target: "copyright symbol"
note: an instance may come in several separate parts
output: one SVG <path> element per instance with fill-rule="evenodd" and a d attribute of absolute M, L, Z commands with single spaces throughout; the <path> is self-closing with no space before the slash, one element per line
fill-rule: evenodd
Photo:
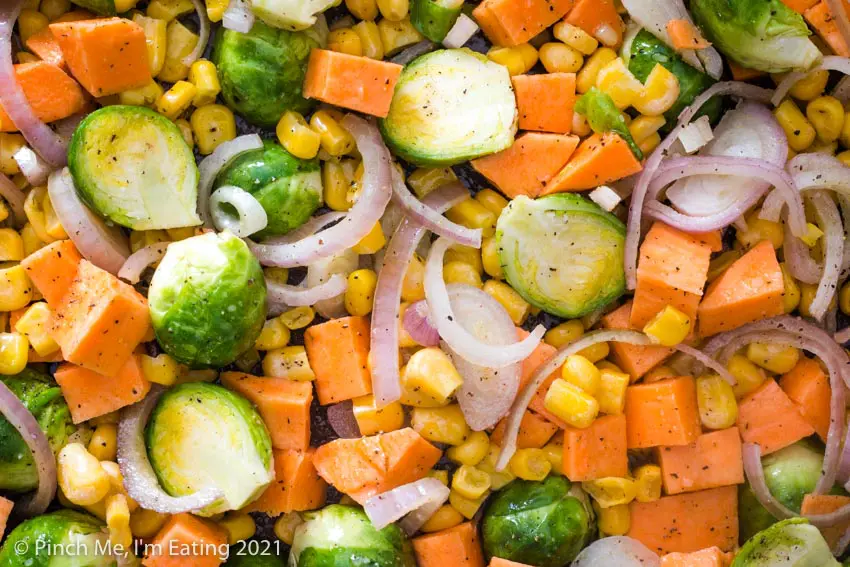
<path fill-rule="evenodd" d="M 17 541 L 14 546 L 14 550 L 16 555 L 25 555 L 28 551 L 28 543 L 25 541 Z"/>

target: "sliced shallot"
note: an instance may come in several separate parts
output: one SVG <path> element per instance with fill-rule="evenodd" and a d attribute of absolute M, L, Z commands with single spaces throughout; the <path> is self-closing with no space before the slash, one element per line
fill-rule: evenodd
<path fill-rule="evenodd" d="M 13 159 L 17 163 L 20 170 L 27 180 L 28 183 L 33 186 L 39 186 L 44 185 L 49 175 L 55 168 L 50 165 L 35 152 L 27 146 L 23 146 L 13 155 Z"/>
<path fill-rule="evenodd" d="M 199 167 L 198 212 L 206 228 L 213 228 L 209 202 L 212 187 L 219 172 L 238 156 L 245 152 L 263 148 L 263 143 L 258 133 L 240 136 L 221 144 L 208 156 L 200 162 Z"/>
<path fill-rule="evenodd" d="M 403 327 L 414 341 L 423 346 L 438 346 L 440 341 L 439 333 L 434 325 L 426 300 L 421 300 L 413 303 L 405 310 L 402 320 Z"/>
<path fill-rule="evenodd" d="M 147 267 L 162 259 L 170 242 L 167 241 L 151 244 L 142 248 L 130 255 L 117 273 L 118 277 L 124 279 L 132 284 L 140 282 L 141 275 Z"/>
<path fill-rule="evenodd" d="M 660 567 L 660 557 L 638 540 L 624 536 L 612 536 L 600 539 L 592 543 L 579 554 L 571 565 L 573 567 Z"/>
<path fill-rule="evenodd" d="M 4 174 L 0 172 L 0 194 L 10 206 L 15 217 L 16 222 L 22 226 L 26 223 L 27 219 L 25 212 L 24 205 L 26 196 L 20 188 Z"/>
<path fill-rule="evenodd" d="M 823 57 L 819 64 L 805 73 L 801 72 L 791 72 L 786 75 L 776 88 L 770 101 L 776 106 L 780 104 L 794 85 L 811 73 L 821 70 L 832 70 L 840 72 L 846 75 L 850 75 L 850 58 L 835 55 Z"/>
<path fill-rule="evenodd" d="M 364 510 L 375 528 L 380 530 L 394 522 L 419 510 L 424 508 L 432 514 L 447 501 L 450 492 L 448 487 L 435 478 L 428 477 L 398 487 L 383 493 L 371 497 L 365 502 Z M 407 526 L 408 533 L 415 532 L 428 518 L 422 514 L 411 520 Z"/>
<path fill-rule="evenodd" d="M 249 0 L 230 0 L 228 7 L 224 13 L 222 21 L 223 28 L 246 34 L 250 32 L 253 27 L 255 20 L 255 16 L 251 8 Z"/>
<path fill-rule="evenodd" d="M 236 236 L 242 238 L 247 237 L 264 229 L 268 224 L 268 217 L 264 208 L 254 196 L 241 188 L 229 184 L 218 188 L 210 197 L 210 212 L 213 223 L 218 230 L 227 230 Z M 227 205 L 236 212 L 236 218 L 228 211 L 221 205 Z"/>
<path fill-rule="evenodd" d="M 267 292 L 267 299 L 270 311 L 277 311 L 281 312 L 286 309 L 276 309 L 277 305 L 291 307 L 312 306 L 321 301 L 336 297 L 344 293 L 347 288 L 347 280 L 345 276 L 340 274 L 332 274 L 329 279 L 313 287 L 305 287 L 293 285 L 281 284 L 270 280 L 266 280 Z"/>
<path fill-rule="evenodd" d="M 361 435 L 359 427 L 353 412 L 353 405 L 350 399 L 345 401 L 331 405 L 327 409 L 327 415 L 328 421 L 337 436 L 341 438 L 359 438 Z"/>
<path fill-rule="evenodd" d="M 182 60 L 183 65 L 189 67 L 200 58 L 206 48 L 209 41 L 211 24 L 207 14 L 206 6 L 202 0 L 192 0 L 199 22 L 199 37 L 195 46 L 191 53 Z"/>

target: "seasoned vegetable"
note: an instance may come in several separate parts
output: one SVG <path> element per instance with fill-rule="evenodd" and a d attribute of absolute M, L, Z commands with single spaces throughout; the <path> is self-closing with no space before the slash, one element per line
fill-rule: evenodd
<path fill-rule="evenodd" d="M 452 49 L 432 52 L 416 59 L 404 69 L 395 90 L 388 116 L 380 122 L 382 133 L 389 146 L 398 155 L 415 164 L 451 165 L 503 150 L 512 145 L 518 121 L 515 99 L 507 69 L 468 49 Z"/>
<path fill-rule="evenodd" d="M 517 480 L 495 495 L 485 511 L 482 523 L 482 535 L 485 552 L 490 556 L 541 567 L 560 567 L 572 561 L 594 536 L 596 531 L 595 519 L 587 497 L 577 485 L 572 487 L 569 481 L 563 477 L 552 475 L 542 482 Z"/>
<path fill-rule="evenodd" d="M 708 39 L 722 53 L 744 67 L 772 73 L 808 70 L 821 56 L 820 51 L 808 37 L 811 33 L 802 16 L 788 7 L 780 0 L 693 0 L 690 4 L 691 14 Z"/>
<path fill-rule="evenodd" d="M 335 565 L 358 565 L 373 567 L 415 567 L 416 563 L 410 543 L 401 529 L 395 524 L 390 525 L 379 531 L 375 529 L 365 513 L 359 508 L 340 505 L 331 505 L 319 511 L 305 514 L 306 522 L 297 528 L 291 551 L 289 562 L 289 567 L 323 567 Z"/>
<path fill-rule="evenodd" d="M 340 4 L 343 0 L 251 0 L 252 11 L 265 22 L 271 26 L 292 31 L 303 30 L 316 24 L 318 15 L 330 8 Z"/>
<path fill-rule="evenodd" d="M 187 495 L 209 486 L 216 486 L 224 492 L 224 498 L 205 508 L 199 515 L 206 516 L 241 508 L 256 499 L 273 480 L 271 440 L 263 421 L 251 403 L 242 397 L 220 386 L 204 382 L 195 382 L 179 385 L 165 392 L 153 411 L 145 431 L 146 444 L 151 463 L 163 488 L 170 494 L 176 496 Z"/>
<path fill-rule="evenodd" d="M 842 565 L 833 557 L 828 545 L 817 528 L 811 525 L 804 518 L 793 518 L 779 522 L 760 532 L 746 542 L 738 552 L 730 567 L 767 567 L 781 565 L 785 567 L 836 567 Z"/>
<path fill-rule="evenodd" d="M 105 16 L 112 16 L 116 14 L 116 8 L 114 0 L 74 0 L 74 4 L 87 9 L 97 14 Z"/>
<path fill-rule="evenodd" d="M 213 60 L 217 68 L 222 89 L 221 94 L 228 106 L 255 125 L 269 127 L 275 125 L 286 110 L 305 113 L 313 104 L 302 96 L 302 84 L 305 78 L 308 58 L 312 48 L 320 46 L 320 37 L 314 29 L 300 32 L 292 32 L 273 28 L 261 22 L 256 22 L 250 32 L 246 34 L 222 28 L 217 33 L 213 54 Z"/>
<path fill-rule="evenodd" d="M 624 292 L 623 252 L 625 228 L 617 218 L 579 195 L 563 193 L 532 200 L 519 195 L 503 210 L 497 223 L 496 235 L 501 261 L 507 281 L 527 301 L 545 311 L 567 318 L 576 318 L 602 307 L 619 297 Z"/>
<path fill-rule="evenodd" d="M 87 514 L 69 510 L 61 510 L 36 517 L 22 523 L 9 534 L 0 550 L 0 565 L 7 567 L 62 567 L 66 566 L 79 567 L 113 567 L 118 564 L 113 556 L 103 555 L 104 550 L 108 550 L 108 534 L 103 524 L 97 519 Z M 66 549 L 75 552 L 75 556 L 71 557 L 46 551 Z"/>
<path fill-rule="evenodd" d="M 74 432 L 68 407 L 58 386 L 47 376 L 31 369 L 27 369 L 14 376 L 0 376 L 0 382 L 4 383 L 23 403 L 34 416 L 45 433 L 54 452 L 58 452 L 66 442 L 68 436 Z M 23 492 L 35 489 L 38 484 L 36 471 L 32 454 L 24 440 L 13 426 L 0 415 L 0 491 Z"/>
<path fill-rule="evenodd" d="M 460 15 L 464 4 L 463 0 L 413 0 L 410 9 L 410 17 L 412 25 L 424 36 L 433 42 L 442 42 Z"/>
<path fill-rule="evenodd" d="M 322 178 L 318 160 L 302 160 L 292 155 L 279 145 L 270 141 L 265 141 L 263 149 L 254 150 L 241 154 L 217 176 L 214 189 L 226 185 L 237 186 L 252 194 L 264 208 L 268 216 L 268 226 L 254 236 L 261 238 L 284 234 L 300 226 L 309 219 L 322 202 Z"/>
<path fill-rule="evenodd" d="M 193 366 L 223 366 L 229 364 L 253 345 L 264 324 L 266 309 L 266 290 L 261 267 L 242 240 L 225 232 L 220 234 L 208 233 L 171 244 L 152 278 L 148 298 L 153 326 L 158 340 L 164 350 L 180 362 Z"/>
<path fill-rule="evenodd" d="M 592 88 L 578 99 L 575 106 L 575 111 L 585 116 L 593 131 L 602 134 L 609 132 L 615 132 L 626 141 L 638 160 L 643 159 L 643 154 L 635 142 L 629 130 L 623 113 L 619 110 L 610 96 L 596 87 Z"/>
<path fill-rule="evenodd" d="M 134 230 L 164 229 L 200 225 L 201 221 L 196 211 L 198 171 L 192 152 L 174 122 L 145 107 L 116 105 L 100 109 L 87 116 L 76 129 L 69 147 L 69 166 L 79 195 L 93 210 L 111 221 Z"/>

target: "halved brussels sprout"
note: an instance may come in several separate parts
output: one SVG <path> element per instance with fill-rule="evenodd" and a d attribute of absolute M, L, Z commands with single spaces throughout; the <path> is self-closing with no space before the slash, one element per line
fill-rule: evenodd
<path fill-rule="evenodd" d="M 322 567 L 339 566 L 386 567 L 415 567 L 416 563 L 411 544 L 402 530 L 394 523 L 377 531 L 361 508 L 339 505 L 330 505 L 319 511 L 304 514 L 306 522 L 300 525 L 296 530 L 289 558 L 289 567 Z"/>
<path fill-rule="evenodd" d="M 23 403 L 36 419 L 46 435 L 54 453 L 58 452 L 75 429 L 72 422 L 69 410 L 58 385 L 45 375 L 30 369 L 26 369 L 19 374 L 12 376 L 0 376 L 0 382 L 4 383 Z M 23 492 L 36 489 L 38 485 L 37 474 L 30 449 L 18 431 L 0 414 L 0 491 Z"/>
<path fill-rule="evenodd" d="M 211 366 L 219 367 L 228 365 L 253 346 L 264 324 L 266 311 L 266 288 L 261 266 L 243 241 L 226 232 L 217 234 L 209 233 L 172 243 L 156 270 L 151 281 L 148 298 L 153 326 L 158 342 L 166 352 L 180 362 L 195 367 Z"/>
<path fill-rule="evenodd" d="M 309 219 L 322 202 L 322 179 L 318 159 L 302 160 L 292 155 L 279 145 L 267 140 L 263 148 L 243 153 L 231 162 L 217 177 L 214 188 L 229 185 L 237 186 L 252 194 L 268 214 L 268 226 L 254 235 L 259 239 L 284 234 L 300 226 Z"/>
<path fill-rule="evenodd" d="M 73 3 L 90 11 L 103 16 L 113 16 L 117 14 L 116 8 L 114 0 L 73 0 Z"/>
<path fill-rule="evenodd" d="M 90 114 L 79 124 L 71 140 L 68 152 L 68 163 L 78 193 L 83 201 L 97 213 L 116 223 L 134 230 L 168 229 L 199 225 L 201 221 L 196 210 L 199 175 L 194 156 L 175 123 L 146 107 L 114 105 L 102 108 Z"/>
<path fill-rule="evenodd" d="M 623 259 L 625 227 L 614 215 L 606 212 L 597 205 L 576 194 L 560 193 L 533 200 L 521 195 L 514 199 L 503 210 L 497 222 L 496 238 L 506 279 L 526 301 L 547 312 L 566 318 L 580 317 L 604 306 L 618 298 L 625 290 Z"/>
<path fill-rule="evenodd" d="M 506 68 L 469 49 L 451 49 L 436 51 L 419 57 L 405 67 L 396 86 L 388 116 L 379 123 L 385 140 L 397 155 L 416 165 L 452 165 L 506 149 L 512 145 L 517 128 L 518 114 L 510 78 Z"/>
<path fill-rule="evenodd" d="M 252 0 L 252 11 L 260 18 L 269 25 L 291 31 L 303 30 L 312 26 L 317 23 L 317 16 L 330 8 L 340 5 L 343 0 Z"/>
<path fill-rule="evenodd" d="M 575 111 L 585 116 L 594 132 L 601 133 L 612 131 L 616 133 L 625 140 L 638 160 L 643 159 L 643 154 L 635 142 L 629 130 L 623 113 L 618 109 L 611 96 L 594 86 L 579 98 L 575 105 Z"/>
<path fill-rule="evenodd" d="M 118 564 L 114 556 L 103 554 L 109 551 L 109 537 L 104 525 L 97 519 L 87 514 L 70 510 L 61 510 L 35 517 L 20 524 L 9 534 L 0 550 L 0 564 L 4 567 L 114 567 Z M 67 549 L 68 555 L 58 553 Z"/>
<path fill-rule="evenodd" d="M 163 488 L 172 496 L 184 496 L 213 485 L 224 492 L 225 497 L 197 513 L 202 516 L 211 516 L 219 513 L 242 508 L 257 498 L 274 479 L 271 441 L 264 423 L 252 404 L 240 396 L 220 386 L 204 382 L 192 382 L 173 387 L 163 394 L 153 411 L 145 431 L 145 438 L 150 461 Z"/>
<path fill-rule="evenodd" d="M 832 555 L 830 548 L 818 529 L 803 518 L 793 518 L 779 522 L 760 532 L 747 541 L 737 553 L 731 567 L 837 567 L 841 565 Z"/>
<path fill-rule="evenodd" d="M 578 486 L 574 486 L 564 477 L 551 475 L 542 482 L 516 480 L 494 495 L 484 514 L 482 522 L 482 534 L 484 549 L 488 556 L 541 567 L 562 567 L 570 563 L 593 538 L 596 532 L 595 518 L 587 497 Z"/>
<path fill-rule="evenodd" d="M 424 36 L 431 41 L 439 43 L 443 41 L 460 16 L 464 4 L 463 0 L 412 0 L 410 8 L 410 19 L 413 26 Z"/>

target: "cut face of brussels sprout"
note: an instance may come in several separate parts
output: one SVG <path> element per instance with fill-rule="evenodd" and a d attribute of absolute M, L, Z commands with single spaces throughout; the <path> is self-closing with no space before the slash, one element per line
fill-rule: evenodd
<path fill-rule="evenodd" d="M 388 116 L 380 122 L 382 133 L 389 146 L 396 154 L 417 165 L 451 165 L 500 151 L 511 146 L 517 129 L 518 113 L 509 75 L 505 67 L 467 49 L 439 50 L 422 56 L 405 67 L 396 86 Z"/>
<path fill-rule="evenodd" d="M 780 0 L 694 0 L 689 4 L 692 15 L 708 39 L 725 55 L 745 67 L 772 73 L 808 70 L 821 57 L 821 53 L 808 37 L 811 33 L 803 17 L 788 7 Z"/>
<path fill-rule="evenodd" d="M 84 202 L 101 216 L 134 230 L 166 229 L 200 225 L 201 221 L 196 211 L 198 181 L 199 176 L 193 153 L 182 137 L 179 129 L 173 122 L 145 107 L 116 105 L 102 108 L 88 115 L 80 124 L 73 135 L 68 152 L 69 167 L 78 193 Z"/>
<path fill-rule="evenodd" d="M 291 31 L 303 30 L 315 24 L 317 20 L 317 15 L 332 7 L 338 6 L 342 0 L 252 0 L 252 10 L 260 18 L 269 25 Z"/>
<path fill-rule="evenodd" d="M 561 567 L 570 563 L 589 542 L 596 532 L 595 519 L 586 497 L 579 498 L 574 494 L 582 492 L 578 487 L 571 487 L 571 483 L 563 477 L 553 475 L 540 482 L 516 480 L 495 495 L 486 509 L 482 523 L 482 535 L 485 552 L 490 556 L 541 567 Z"/>
<path fill-rule="evenodd" d="M 196 367 L 209 366 L 221 367 L 231 363 L 254 344 L 264 324 L 266 309 L 266 290 L 261 266 L 243 241 L 226 232 L 218 234 L 209 233 L 172 243 L 156 270 L 151 282 L 148 298 L 152 321 L 157 339 L 164 350 L 181 363 Z"/>
<path fill-rule="evenodd" d="M 104 525 L 97 519 L 87 514 L 69 510 L 61 510 L 33 518 L 22 523 L 9 534 L 0 550 L 0 565 L 7 567 L 113 567 L 117 564 L 114 556 L 102 554 L 109 549 L 109 537 Z M 74 551 L 75 556 L 59 554 L 63 550 Z"/>
<path fill-rule="evenodd" d="M 565 193 L 561 193 L 533 200 L 521 195 L 514 199 L 503 210 L 497 223 L 496 237 L 502 265 L 508 282 L 530 303 L 550 313 L 567 318 L 577 318 L 600 308 L 614 300 L 623 293 L 625 284 L 623 261 L 625 227 L 617 218 L 581 196 Z"/>
<path fill-rule="evenodd" d="M 611 97 L 596 87 L 592 87 L 589 91 L 579 98 L 575 106 L 575 111 L 585 116 L 594 132 L 603 133 L 611 131 L 615 132 L 626 141 L 638 160 L 643 159 L 643 154 L 635 142 L 629 130 L 623 114 L 618 108 Z"/>
<path fill-rule="evenodd" d="M 289 567 L 324 567 L 338 565 L 344 565 L 378 567 L 415 567 L 416 563 L 410 543 L 402 530 L 394 524 L 377 531 L 361 508 L 338 505 L 330 505 L 319 511 L 305 514 L 306 522 L 297 528 L 289 557 Z"/>
<path fill-rule="evenodd" d="M 794 518 L 779 522 L 758 533 L 744 544 L 735 557 L 731 567 L 830 567 L 842 565 L 832 555 L 830 548 L 817 528 L 809 524 L 807 520 L 800 518 Z"/>
<path fill-rule="evenodd" d="M 145 432 L 146 445 L 151 463 L 163 488 L 172 496 L 184 496 L 214 485 L 224 492 L 225 497 L 197 513 L 203 516 L 210 516 L 222 512 L 239 509 L 256 499 L 273 480 L 271 441 L 264 423 L 250 402 L 225 388 L 205 382 L 180 384 L 164 393 L 152 413 Z"/>
<path fill-rule="evenodd" d="M 270 141 L 265 141 L 263 149 L 250 151 L 240 155 L 220 173 L 213 188 L 229 185 L 239 187 L 253 195 L 268 214 L 268 226 L 254 236 L 260 238 L 286 234 L 306 222 L 320 205 L 322 200 L 322 185 L 321 174 L 318 160 L 303 160 L 289 154 L 283 147 Z"/>

